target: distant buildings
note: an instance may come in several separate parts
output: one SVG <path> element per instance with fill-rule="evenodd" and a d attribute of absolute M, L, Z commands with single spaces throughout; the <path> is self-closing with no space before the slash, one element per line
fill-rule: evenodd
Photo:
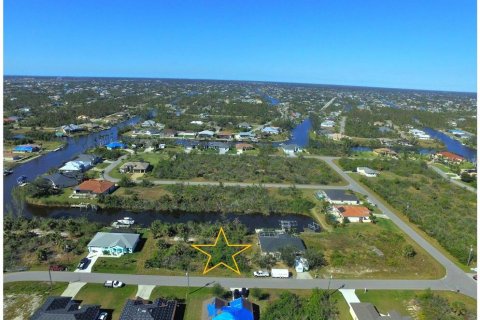
<path fill-rule="evenodd" d="M 281 129 L 277 127 L 272 127 L 268 126 L 261 129 L 261 132 L 268 135 L 276 135 L 280 134 L 281 130 Z"/>
<path fill-rule="evenodd" d="M 435 156 L 436 159 L 443 160 L 449 162 L 456 163 L 460 163 L 464 161 L 465 159 L 461 156 L 451 152 L 447 151 L 444 151 L 437 153 Z"/>
<path fill-rule="evenodd" d="M 33 144 L 28 144 L 26 145 L 18 145 L 13 148 L 13 152 L 20 153 L 29 153 L 38 152 L 42 149 L 41 148 L 39 145 Z"/>
<path fill-rule="evenodd" d="M 420 140 L 427 140 L 431 139 L 430 135 L 426 134 L 424 131 L 416 129 L 410 129 L 409 132 L 411 134 L 417 139 Z"/>

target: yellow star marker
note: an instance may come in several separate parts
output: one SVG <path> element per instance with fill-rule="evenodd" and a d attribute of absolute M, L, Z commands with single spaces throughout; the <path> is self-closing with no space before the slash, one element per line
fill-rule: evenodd
<path fill-rule="evenodd" d="M 208 256 L 208 260 L 206 264 L 204 269 L 203 274 L 205 274 L 219 266 L 222 265 L 233 271 L 238 274 L 241 274 L 239 270 L 238 265 L 234 257 L 251 247 L 251 244 L 245 244 L 247 245 L 239 244 L 230 244 L 226 236 L 222 227 L 221 227 L 214 244 L 204 245 L 191 245 L 192 247 Z M 231 266 L 222 261 L 218 263 L 214 266 L 210 268 L 209 267 L 212 256 L 211 254 L 201 249 L 201 247 L 216 247 L 220 237 L 220 235 L 223 235 L 223 239 L 228 247 L 237 247 L 241 248 L 235 253 L 231 256 L 234 263 L 235 268 Z"/>

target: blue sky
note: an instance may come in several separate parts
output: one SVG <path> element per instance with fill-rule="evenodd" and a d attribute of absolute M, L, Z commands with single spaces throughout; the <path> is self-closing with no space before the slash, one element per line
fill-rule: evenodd
<path fill-rule="evenodd" d="M 393 1 L 381 0 L 343 1 L 314 0 L 310 1 L 190 0 L 151 1 L 139 0 L 4 0 L 4 74 L 15 75 L 112 76 L 254 80 L 334 84 L 461 91 L 476 91 L 476 2 L 472 0 L 412 0 Z"/>

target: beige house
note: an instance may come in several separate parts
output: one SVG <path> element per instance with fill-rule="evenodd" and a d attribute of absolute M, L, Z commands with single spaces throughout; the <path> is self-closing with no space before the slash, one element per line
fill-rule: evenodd
<path fill-rule="evenodd" d="M 145 173 L 150 170 L 150 164 L 147 162 L 125 162 L 120 168 L 120 172 L 123 173 Z"/>

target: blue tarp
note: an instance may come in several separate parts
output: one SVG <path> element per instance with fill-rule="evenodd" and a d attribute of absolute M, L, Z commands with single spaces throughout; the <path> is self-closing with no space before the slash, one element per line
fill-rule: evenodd
<path fill-rule="evenodd" d="M 110 149 L 116 149 L 120 148 L 122 149 L 126 147 L 126 145 L 120 142 L 116 141 L 117 142 L 112 142 L 106 145 L 107 148 Z"/>
<path fill-rule="evenodd" d="M 221 310 L 222 313 L 213 318 L 212 320 L 253 320 L 254 318 L 252 312 L 243 306 L 242 298 L 238 298 L 231 302 L 229 306 L 222 307 Z"/>

